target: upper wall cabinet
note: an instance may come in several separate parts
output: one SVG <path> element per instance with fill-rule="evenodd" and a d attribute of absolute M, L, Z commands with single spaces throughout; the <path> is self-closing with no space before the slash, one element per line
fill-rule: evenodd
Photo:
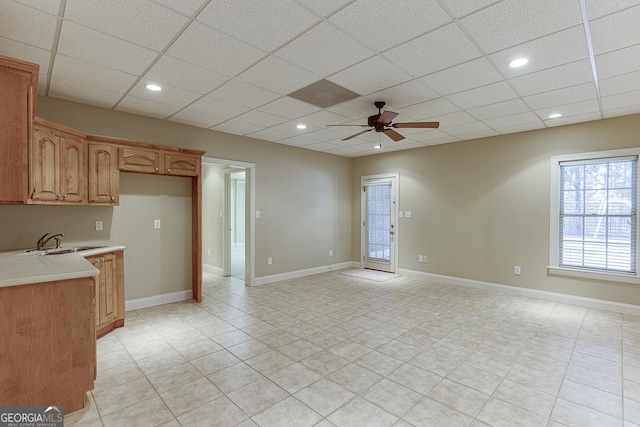
<path fill-rule="evenodd" d="M 201 154 L 186 154 L 184 150 L 175 149 L 175 151 L 167 149 L 151 149 L 132 147 L 121 147 L 119 150 L 119 170 L 126 172 L 148 173 L 190 177 L 199 175 L 200 171 L 201 158 Z"/>
<path fill-rule="evenodd" d="M 28 156 L 28 150 L 32 121 L 37 93 L 37 86 L 39 69 L 38 65 L 0 56 L 0 203 L 23 203 L 29 197 Z"/>
<path fill-rule="evenodd" d="M 37 118 L 34 121 L 31 149 L 30 174 L 30 197 L 27 203 L 68 204 L 81 204 L 86 201 L 86 190 L 85 135 L 45 120 Z"/>
<path fill-rule="evenodd" d="M 88 203 L 93 204 L 118 205 L 119 201 L 119 172 L 117 166 L 117 148 L 111 145 L 94 142 L 90 142 L 87 147 L 88 153 Z"/>

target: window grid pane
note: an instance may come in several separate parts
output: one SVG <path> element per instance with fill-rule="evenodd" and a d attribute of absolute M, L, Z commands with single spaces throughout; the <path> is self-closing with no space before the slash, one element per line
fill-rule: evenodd
<path fill-rule="evenodd" d="M 391 195 L 391 186 L 387 184 L 381 185 L 367 185 L 367 202 L 368 248 L 368 258 L 389 261 L 390 259 L 390 227 L 391 205 L 390 201 Z"/>
<path fill-rule="evenodd" d="M 637 159 L 603 159 L 597 162 L 582 163 L 578 162 L 566 162 L 560 164 L 561 176 L 559 224 L 560 229 L 559 254 L 559 266 L 596 270 L 631 273 L 636 271 Z"/>

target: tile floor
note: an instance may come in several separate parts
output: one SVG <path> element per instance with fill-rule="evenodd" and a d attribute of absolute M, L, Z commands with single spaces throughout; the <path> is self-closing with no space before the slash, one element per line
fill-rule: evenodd
<path fill-rule="evenodd" d="M 98 340 L 98 377 L 86 408 L 67 416 L 66 426 L 346 426 L 640 426 L 640 317 L 449 285 L 440 285 L 402 277 L 380 282 L 328 273 L 247 289 L 240 281 L 205 274 L 204 303 L 174 303 L 127 313 L 126 326 Z"/>

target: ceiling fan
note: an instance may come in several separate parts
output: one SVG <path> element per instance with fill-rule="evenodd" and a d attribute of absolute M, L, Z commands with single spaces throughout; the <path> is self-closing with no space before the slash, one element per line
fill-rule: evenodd
<path fill-rule="evenodd" d="M 406 138 L 391 128 L 439 128 L 439 122 L 414 122 L 392 123 L 392 120 L 399 114 L 394 112 L 388 111 L 380 112 L 386 103 L 382 101 L 377 101 L 373 103 L 377 109 L 378 107 L 378 113 L 367 118 L 368 125 L 326 125 L 329 126 L 351 126 L 370 127 L 372 128 L 357 133 L 342 139 L 343 141 L 351 139 L 370 131 L 382 132 L 390 138 L 397 142 Z"/>

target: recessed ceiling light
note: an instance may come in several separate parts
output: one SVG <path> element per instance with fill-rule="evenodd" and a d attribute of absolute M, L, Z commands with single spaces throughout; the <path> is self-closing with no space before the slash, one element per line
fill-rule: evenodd
<path fill-rule="evenodd" d="M 378 144 L 374 146 L 374 149 L 380 149 L 381 148 L 381 144 Z"/>
<path fill-rule="evenodd" d="M 510 67 L 515 68 L 521 67 L 527 64 L 528 63 L 528 59 L 526 58 L 519 58 L 510 62 L 509 65 Z"/>
<path fill-rule="evenodd" d="M 304 124 L 298 124 L 297 127 L 297 129 L 306 129 L 306 125 Z"/>
<path fill-rule="evenodd" d="M 562 114 L 558 113 L 553 113 L 548 116 L 548 118 L 553 119 L 558 118 L 562 116 Z"/>
<path fill-rule="evenodd" d="M 154 84 L 153 84 L 147 84 L 145 87 L 150 90 L 155 91 L 159 91 L 163 89 L 158 85 Z"/>

